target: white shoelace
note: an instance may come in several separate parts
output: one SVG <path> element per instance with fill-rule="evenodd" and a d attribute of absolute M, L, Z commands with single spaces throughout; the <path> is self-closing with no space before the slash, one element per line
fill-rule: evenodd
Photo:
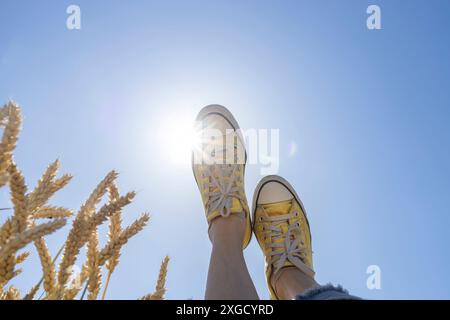
<path fill-rule="evenodd" d="M 208 190 L 206 194 L 208 198 L 207 205 L 207 214 L 208 218 L 213 212 L 219 210 L 220 216 L 227 217 L 231 214 L 232 202 L 233 198 L 237 198 L 243 202 L 245 201 L 240 193 L 241 187 L 237 186 L 236 182 L 241 178 L 235 174 L 238 169 L 238 165 L 224 164 L 226 165 L 214 165 L 206 166 L 206 170 L 202 173 L 204 177 L 209 177 L 211 178 L 210 182 L 206 183 L 205 186 Z M 227 177 L 228 181 L 224 178 Z"/>
<path fill-rule="evenodd" d="M 277 216 L 261 217 L 262 222 L 266 221 L 270 223 L 270 228 L 263 230 L 265 237 L 271 237 L 272 239 L 270 246 L 272 250 L 269 254 L 272 258 L 272 262 L 274 266 L 274 273 L 276 273 L 285 266 L 286 261 L 290 261 L 294 265 L 306 274 L 310 276 L 314 276 L 314 272 L 303 262 L 307 253 L 307 249 L 303 241 L 295 237 L 292 237 L 293 232 L 301 233 L 300 225 L 299 223 L 289 224 L 288 220 L 298 216 L 298 212 L 293 212 L 291 213 Z M 288 223 L 288 229 L 285 235 L 283 232 L 280 225 L 284 223 Z M 285 240 L 282 242 L 275 242 L 278 240 Z"/>

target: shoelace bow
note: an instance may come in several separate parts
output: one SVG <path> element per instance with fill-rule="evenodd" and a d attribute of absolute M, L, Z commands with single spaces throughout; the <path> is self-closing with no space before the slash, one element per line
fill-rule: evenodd
<path fill-rule="evenodd" d="M 271 224 L 269 228 L 264 227 L 264 236 L 272 238 L 270 246 L 272 250 L 269 254 L 272 258 L 272 262 L 275 268 L 273 273 L 277 273 L 285 265 L 286 261 L 289 261 L 298 268 L 307 274 L 313 277 L 314 273 L 303 261 L 306 257 L 307 249 L 303 241 L 294 236 L 295 233 L 300 233 L 301 231 L 299 222 L 292 224 L 288 223 L 290 219 L 298 216 L 298 212 L 294 211 L 294 212 L 287 214 L 276 216 L 261 217 L 263 223 L 265 220 Z M 281 225 L 285 223 L 289 224 L 286 233 L 283 232 Z M 276 242 L 281 239 L 284 242 Z"/>
<path fill-rule="evenodd" d="M 207 166 L 203 174 L 204 177 L 211 177 L 210 182 L 205 184 L 208 190 L 206 194 L 208 198 L 207 205 L 207 214 L 208 218 L 213 212 L 219 210 L 220 216 L 227 217 L 231 214 L 232 202 L 233 198 L 239 199 L 242 203 L 245 201 L 241 193 L 241 188 L 236 183 L 240 177 L 236 175 L 236 170 L 238 170 L 238 165 L 231 165 L 227 164 L 225 165 L 213 165 Z"/>

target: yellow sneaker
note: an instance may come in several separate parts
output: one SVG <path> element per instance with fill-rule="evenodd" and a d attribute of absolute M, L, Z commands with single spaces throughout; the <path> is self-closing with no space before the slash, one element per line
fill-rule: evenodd
<path fill-rule="evenodd" d="M 285 267 L 296 267 L 302 271 L 307 275 L 314 278 L 312 255 L 311 237 L 309 225 L 303 205 L 293 187 L 284 179 L 278 176 L 271 175 L 264 178 L 260 181 L 254 193 L 253 200 L 253 229 L 259 244 L 263 251 L 266 262 L 266 279 L 270 294 L 271 299 L 278 299 L 271 283 L 271 277 Z"/>
<path fill-rule="evenodd" d="M 232 115 L 225 107 L 217 105 L 211 105 L 202 109 L 196 119 L 196 129 L 200 137 L 200 144 L 194 148 L 192 156 L 192 166 L 194 175 L 201 194 L 209 227 L 214 219 L 221 217 L 227 217 L 233 214 L 245 215 L 246 228 L 242 248 L 246 248 L 250 241 L 252 234 L 250 213 L 245 193 L 244 182 L 246 155 L 244 141 L 237 122 Z"/>

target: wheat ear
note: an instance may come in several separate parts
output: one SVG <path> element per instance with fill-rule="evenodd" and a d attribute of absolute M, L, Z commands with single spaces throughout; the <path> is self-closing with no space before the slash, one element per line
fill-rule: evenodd
<path fill-rule="evenodd" d="M 30 252 L 27 251 L 22 253 L 18 255 L 17 255 L 16 259 L 16 263 L 18 264 L 22 263 L 29 257 L 30 253 Z"/>
<path fill-rule="evenodd" d="M 42 224 L 36 227 L 27 229 L 27 230 L 19 234 L 13 236 L 0 250 L 0 287 L 2 286 L 15 276 L 18 274 L 14 272 L 14 268 L 16 264 L 16 260 L 15 253 L 16 252 L 31 242 L 41 237 L 51 233 L 62 227 L 67 221 L 60 219 L 48 223 Z"/>
<path fill-rule="evenodd" d="M 29 291 L 24 297 L 23 300 L 33 300 L 33 299 L 37 292 L 39 288 L 39 286 L 35 285 L 37 286 L 32 287 Z"/>
<path fill-rule="evenodd" d="M 46 219 L 59 218 L 65 218 L 69 217 L 73 215 L 72 211 L 68 209 L 60 207 L 48 206 L 44 206 L 46 207 L 42 207 L 33 214 L 33 218 L 36 219 L 43 219 L 48 218 Z"/>
<path fill-rule="evenodd" d="M 5 296 L 5 300 L 20 300 L 20 294 L 19 290 L 15 287 L 14 286 L 10 286 L 8 290 L 6 292 Z"/>
<path fill-rule="evenodd" d="M 12 224 L 11 219 L 8 218 L 5 222 L 0 228 L 0 247 L 4 246 L 5 243 L 9 240 L 12 235 Z"/>
<path fill-rule="evenodd" d="M 0 172 L 0 188 L 7 184 L 9 181 L 9 176 L 8 172 Z"/>
<path fill-rule="evenodd" d="M 69 276 L 69 270 L 75 262 L 81 248 L 88 240 L 91 230 L 87 230 L 88 221 L 95 210 L 95 206 L 100 200 L 102 196 L 111 183 L 117 178 L 117 174 L 115 171 L 111 171 L 96 187 L 87 200 L 81 207 L 76 216 L 72 224 L 72 227 L 67 238 L 64 248 L 63 258 L 59 266 L 58 279 L 59 288 L 63 289 Z"/>
<path fill-rule="evenodd" d="M 69 183 L 73 176 L 66 174 L 56 180 L 55 179 L 59 165 L 60 165 L 58 159 L 51 164 L 47 168 L 39 180 L 37 185 L 35 189 L 27 196 L 27 211 L 32 214 L 47 202 L 50 197 L 59 190 Z"/>
<path fill-rule="evenodd" d="M 110 242 L 99 252 L 98 257 L 98 264 L 101 268 L 110 258 L 118 253 L 124 244 L 126 244 L 128 240 L 144 228 L 150 218 L 148 214 L 144 214 L 128 227 L 121 232 L 114 240 Z M 80 283 L 81 285 L 88 279 L 89 275 L 89 268 L 88 264 L 84 264 L 80 277 Z M 84 294 L 87 289 L 87 285 L 83 292 L 82 299 L 84 296 Z M 106 294 L 104 290 L 103 298 Z M 75 295 L 78 293 L 76 291 Z"/>
<path fill-rule="evenodd" d="M 30 297 L 31 296 L 30 300 L 33 299 L 33 298 L 35 294 L 39 289 L 41 284 L 43 283 L 45 274 L 44 276 L 44 273 L 41 278 L 37 284 L 33 287 L 31 289 L 29 293 Z M 55 263 L 62 252 L 64 248 L 64 245 L 60 247 L 60 248 L 56 254 L 53 258 L 51 262 L 54 269 Z M 47 299 L 56 298 L 57 291 L 58 287 L 59 286 L 55 285 L 55 288 L 51 293 L 47 293 Z M 44 291 L 41 295 L 40 299 L 46 291 L 44 289 Z M 33 294 L 33 296 L 30 295 Z M 36 292 L 33 291 L 35 290 Z"/>
<path fill-rule="evenodd" d="M 121 214 L 122 216 L 121 209 L 114 214 L 110 218 L 108 238 L 108 243 L 111 243 L 114 239 L 118 237 L 122 230 L 122 221 Z M 107 289 L 108 291 L 109 284 L 112 274 L 119 262 L 120 256 L 120 251 L 118 251 L 112 255 L 110 259 L 106 263 L 106 268 L 108 272 L 102 296 L 102 300 L 105 300 Z M 120 196 L 119 191 L 115 183 L 113 183 L 109 188 L 109 201 L 112 202 L 117 200 Z"/>
<path fill-rule="evenodd" d="M 10 280 L 15 276 L 14 270 L 16 263 L 16 258 L 14 254 L 9 254 L 4 257 L 0 257 L 0 289 Z"/>
<path fill-rule="evenodd" d="M 99 252 L 98 234 L 97 229 L 95 229 L 92 234 L 90 239 L 88 243 L 88 261 L 87 261 L 89 269 L 88 271 L 89 275 L 88 286 L 89 291 L 88 298 L 90 300 L 95 300 L 97 297 L 101 287 L 101 269 L 98 262 L 98 250 Z"/>
<path fill-rule="evenodd" d="M 140 218 L 135 221 L 128 227 L 123 230 L 118 237 L 108 244 L 100 251 L 99 256 L 99 264 L 102 265 L 122 248 L 122 246 L 126 244 L 129 239 L 135 235 L 145 227 L 148 222 L 150 218 L 148 214 L 143 214 Z"/>
<path fill-rule="evenodd" d="M 34 244 L 38 252 L 41 263 L 43 274 L 43 283 L 44 289 L 49 295 L 55 290 L 56 280 L 56 273 L 52 258 L 50 254 L 47 246 L 45 240 L 41 237 L 34 241 Z"/>
<path fill-rule="evenodd" d="M 20 233 L 26 229 L 28 224 L 28 219 L 29 213 L 26 209 L 26 198 L 25 194 L 27 189 L 25 184 L 25 180 L 22 174 L 18 169 L 14 163 L 12 163 L 9 168 L 10 178 L 11 199 L 14 205 L 14 215 L 11 221 L 12 225 L 12 234 Z"/>
<path fill-rule="evenodd" d="M 60 164 L 58 160 L 55 160 L 54 162 L 48 165 L 46 169 L 39 180 L 35 188 L 28 196 L 28 201 L 27 205 L 29 211 L 33 211 L 45 202 L 45 194 L 49 192 L 50 186 L 55 178 Z"/>
<path fill-rule="evenodd" d="M 95 207 L 100 201 L 103 196 L 106 192 L 108 188 L 112 185 L 117 178 L 118 174 L 113 170 L 107 174 L 105 178 L 98 184 L 87 200 L 80 209 L 79 214 L 85 216 L 83 215 L 91 216 L 95 211 Z"/>
<path fill-rule="evenodd" d="M 166 290 L 165 286 L 166 282 L 167 273 L 169 260 L 170 260 L 168 256 L 166 256 L 163 261 L 161 265 L 159 274 L 155 290 L 155 292 L 151 294 L 149 294 L 141 298 L 143 300 L 163 300 Z"/>
<path fill-rule="evenodd" d="M 130 226 L 126 228 L 112 241 L 107 244 L 98 254 L 98 264 L 101 268 L 112 256 L 117 255 L 120 251 L 123 245 L 125 245 L 129 239 L 135 235 L 145 227 L 148 222 L 149 218 L 150 218 L 148 214 L 143 214 L 140 218 L 133 222 Z M 89 276 L 89 267 L 86 263 L 82 269 L 80 282 L 83 284 Z M 86 286 L 84 291 L 86 291 L 87 287 Z M 104 290 L 103 297 L 105 294 Z M 84 292 L 83 293 L 82 297 L 84 296 Z"/>
<path fill-rule="evenodd" d="M 21 233 L 11 237 L 10 241 L 4 245 L 0 251 L 0 259 L 7 257 L 7 256 L 16 252 L 20 249 L 24 247 L 31 242 L 39 238 L 52 233 L 62 227 L 66 224 L 66 219 L 58 219 L 53 221 L 39 225 L 35 227 L 32 227 Z"/>
<path fill-rule="evenodd" d="M 67 282 L 69 275 L 68 270 L 75 262 L 81 248 L 89 239 L 89 237 L 93 230 L 102 223 L 115 212 L 131 202 L 135 195 L 135 192 L 130 192 L 116 201 L 105 205 L 99 210 L 99 212 L 87 218 L 84 215 L 78 214 L 73 223 L 73 226 L 66 241 L 63 257 L 59 267 L 58 280 L 60 286 L 64 286 Z"/>
<path fill-rule="evenodd" d="M 74 286 L 71 287 L 66 289 L 64 293 L 63 299 L 66 300 L 71 300 L 75 299 L 75 298 L 79 292 L 80 291 L 80 287 Z"/>
<path fill-rule="evenodd" d="M 0 173 L 6 172 L 8 168 L 12 161 L 12 153 L 15 148 L 18 138 L 22 121 L 20 110 L 16 103 L 11 101 L 6 104 L 1 110 L 2 116 L 2 122 L 5 127 L 2 139 L 0 143 Z M 4 118 L 6 117 L 9 119 L 5 125 L 4 123 Z"/>
<path fill-rule="evenodd" d="M 108 242 L 110 243 L 119 236 L 122 230 L 122 223 L 121 210 L 119 210 L 111 216 L 110 219 L 108 238 Z M 117 265 L 119 261 L 120 256 L 120 252 L 115 253 L 106 263 L 106 267 L 109 272 L 112 273 Z M 117 186 L 114 184 L 112 184 L 109 189 L 109 201 L 111 202 L 115 201 L 120 197 L 119 192 Z"/>

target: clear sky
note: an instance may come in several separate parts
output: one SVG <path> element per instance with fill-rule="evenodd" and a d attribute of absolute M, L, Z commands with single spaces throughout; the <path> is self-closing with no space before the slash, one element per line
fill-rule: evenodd
<path fill-rule="evenodd" d="M 145 210 L 152 214 L 151 224 L 124 248 L 120 264 L 111 281 L 108 297 L 133 299 L 153 290 L 161 259 L 168 253 L 171 257 L 168 278 L 168 298 L 203 298 L 210 248 L 201 200 L 188 162 L 177 164 L 170 160 L 169 153 L 184 147 L 176 143 L 164 146 L 158 133 L 164 123 L 191 124 L 200 108 L 211 103 L 218 103 L 230 108 L 243 128 L 280 128 L 280 173 L 295 186 L 305 205 L 311 224 L 317 281 L 340 283 L 354 294 L 369 298 L 450 298 L 449 202 L 450 196 L 450 35 L 450 1 L 420 1 L 249 1 L 86 1 L 1 1 L 0 5 L 0 101 L 16 100 L 23 108 L 24 125 L 15 159 L 32 187 L 48 163 L 59 157 L 63 171 L 74 174 L 73 182 L 54 197 L 51 203 L 77 209 L 107 172 L 113 168 L 119 170 L 121 191 L 138 190 L 136 201 L 124 212 L 124 222 L 129 223 Z M 255 240 L 245 252 L 246 260 L 260 296 L 268 299 L 264 276 L 263 257 Z M 25 291 L 39 280 L 38 262 L 35 254 L 26 264 L 24 273 L 13 282 Z M 66 29 L 66 7 L 73 2 L 81 7 L 82 30 Z M 367 30 L 366 24 L 368 4 L 379 4 L 382 14 L 382 30 Z M 381 290 L 367 290 L 367 266 L 375 264 L 381 268 Z M 247 167 L 246 186 L 249 200 L 261 175 L 258 164 Z M 68 232 L 66 228 L 47 239 L 53 255 Z M 6 204 L 9 195 L 2 189 L 0 200 Z M 289 153 L 292 143 L 297 145 L 297 153 Z"/>

